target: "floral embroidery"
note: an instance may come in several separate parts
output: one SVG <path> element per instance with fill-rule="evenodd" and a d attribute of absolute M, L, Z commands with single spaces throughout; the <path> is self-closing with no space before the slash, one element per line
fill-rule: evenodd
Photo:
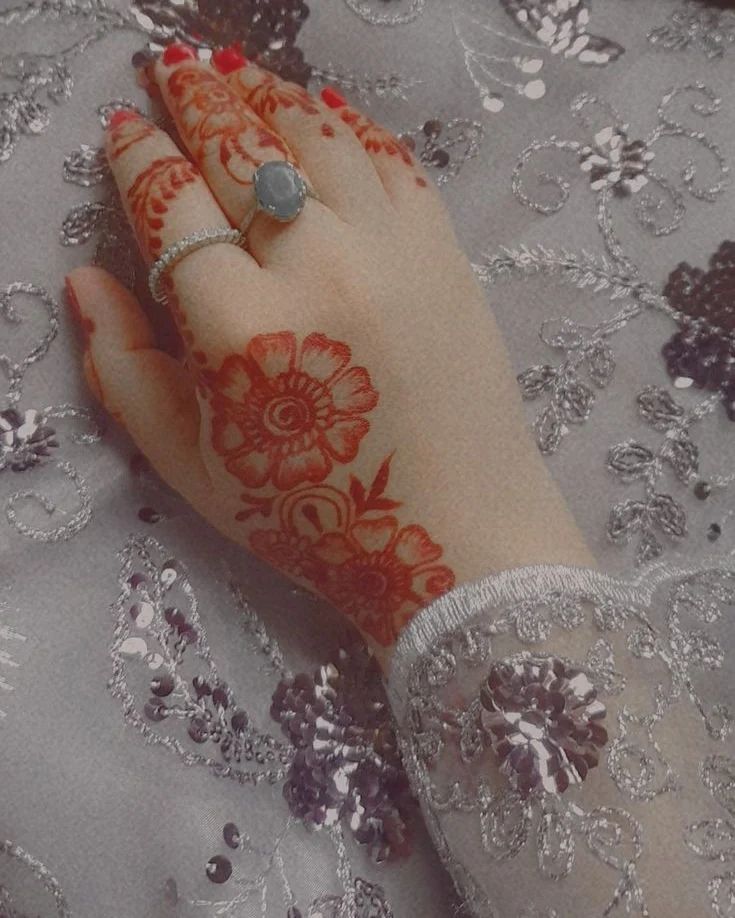
<path fill-rule="evenodd" d="M 3 667 L 6 673 L 9 670 L 16 669 L 21 665 L 15 658 L 9 649 L 4 649 L 3 642 L 7 648 L 13 646 L 13 642 L 20 645 L 26 641 L 25 635 L 2 623 L 2 619 L 0 619 L 0 643 L 0 663 L 0 692 L 10 693 L 14 690 L 14 686 L 2 672 Z M 7 714 L 1 707 L 0 709 L 0 725 Z M 0 612 L 4 611 L 4 606 L 0 603 Z"/>
<path fill-rule="evenodd" d="M 607 741 L 607 732 L 598 722 L 606 716 L 605 706 L 597 700 L 597 691 L 583 672 L 568 668 L 557 658 L 529 658 L 521 661 L 494 663 L 480 693 L 480 720 L 500 764 L 500 770 L 523 798 L 536 789 L 557 794 L 584 780 L 589 770 L 599 764 L 599 750 Z"/>
<path fill-rule="evenodd" d="M 299 347 L 292 331 L 255 336 L 248 344 L 244 354 L 227 357 L 220 369 L 206 378 L 211 398 L 213 446 L 224 457 L 227 469 L 248 487 L 258 488 L 271 481 L 278 490 L 288 490 L 305 481 L 319 483 L 329 474 L 334 463 L 350 463 L 357 454 L 359 444 L 369 429 L 369 422 L 362 416 L 377 406 L 378 396 L 364 367 L 350 366 L 351 351 L 348 346 L 318 333 L 309 334 Z"/>
<path fill-rule="evenodd" d="M 726 7 L 727 0 L 722 3 L 722 8 L 717 8 L 716 4 L 711 5 L 701 0 L 688 0 L 681 6 L 672 12 L 664 25 L 654 29 L 648 35 L 649 42 L 656 47 L 672 51 L 683 50 L 691 47 L 700 50 L 710 59 L 715 60 L 723 57 L 728 46 L 735 43 L 735 14 Z"/>
<path fill-rule="evenodd" d="M 418 159 L 426 168 L 438 170 L 437 185 L 442 185 L 457 175 L 464 164 L 478 155 L 485 130 L 480 123 L 459 119 L 452 119 L 445 124 L 437 119 L 430 119 L 414 130 L 401 132 L 397 140 L 411 152 L 416 152 L 419 140 L 423 144 L 418 152 Z"/>
<path fill-rule="evenodd" d="M 149 742 L 171 750 L 188 766 L 205 765 L 215 777 L 228 778 L 243 786 L 283 782 L 283 792 L 293 815 L 313 828 L 326 826 L 338 858 L 347 898 L 375 909 L 363 912 L 367 918 L 393 915 L 379 887 L 352 876 L 340 826 L 349 825 L 356 840 L 368 846 L 376 860 L 408 853 L 405 811 L 409 798 L 379 673 L 369 653 L 359 645 L 339 655 L 339 668 L 329 663 L 312 678 L 304 674 L 292 675 L 286 668 L 281 649 L 236 585 L 230 587 L 248 638 L 266 664 L 266 671 L 280 680 L 273 695 L 271 713 L 284 729 L 285 741 L 255 726 L 256 715 L 237 702 L 235 690 L 220 676 L 208 643 L 197 600 L 184 565 L 151 537 L 132 537 L 125 545 L 119 581 L 121 590 L 114 609 L 116 622 L 111 654 L 114 668 L 109 690 L 121 701 L 125 719 Z M 232 821 L 222 828 L 227 851 L 211 856 L 204 870 L 212 883 L 234 885 L 232 897 L 226 901 L 230 914 L 281 877 L 289 906 L 299 912 L 286 878 L 280 845 L 294 823 L 290 817 L 268 845 L 256 845 Z M 237 850 L 257 856 L 264 864 L 256 879 L 238 882 L 231 855 Z M 175 881 L 171 886 L 171 898 L 179 901 Z M 339 897 L 323 897 L 318 901 L 339 903 Z"/>
<path fill-rule="evenodd" d="M 161 0 L 135 0 L 131 5 L 131 19 L 140 31 L 149 37 L 149 48 L 155 51 L 172 41 L 182 41 L 198 48 L 216 48 L 238 44 L 247 59 L 276 72 L 285 79 L 306 85 L 310 77 L 310 68 L 297 44 L 300 31 L 309 15 L 309 6 L 302 0 L 254 0 L 245 5 L 239 0 L 194 0 L 190 3 L 178 5 Z"/>
<path fill-rule="evenodd" d="M 615 62 L 624 50 L 618 43 L 587 31 L 590 17 L 588 0 L 496 0 L 524 34 L 524 38 L 507 34 L 488 21 L 488 5 L 477 0 L 461 3 L 454 1 L 451 8 L 453 29 L 463 54 L 466 71 L 477 91 L 483 108 L 490 113 L 499 114 L 505 107 L 508 91 L 528 101 L 538 101 L 546 95 L 547 84 L 541 75 L 550 57 L 559 56 L 565 59 L 576 59 L 580 64 L 603 66 Z"/>
<path fill-rule="evenodd" d="M 735 243 L 725 241 L 711 257 L 709 271 L 692 267 L 683 261 L 670 275 L 662 293 L 677 313 L 682 328 L 667 341 L 662 350 L 668 371 L 677 387 L 684 388 L 690 385 L 720 393 L 729 419 L 735 421 L 735 300 L 733 296 L 735 281 Z"/>
<path fill-rule="evenodd" d="M 622 193 L 637 193 L 648 181 L 646 171 L 655 154 L 649 150 L 643 140 L 629 141 L 626 132 L 625 126 L 613 127 L 607 126 L 596 134 L 593 146 L 583 146 L 579 151 L 580 168 L 589 174 L 591 188 L 596 191 L 609 187 Z"/>
<path fill-rule="evenodd" d="M 397 740 L 380 682 L 380 672 L 374 660 L 363 647 L 356 646 L 348 652 L 342 650 L 338 663 L 322 667 L 312 677 L 302 674 L 282 679 L 273 696 L 271 714 L 297 749 L 284 788 L 284 795 L 294 816 L 316 828 L 335 823 L 345 815 L 357 840 L 367 845 L 374 859 L 380 861 L 406 856 L 410 851 L 410 838 L 406 822 L 410 792 L 397 750 Z"/>
<path fill-rule="evenodd" d="M 561 795 L 554 780 L 547 784 L 538 781 L 535 758 L 529 762 L 532 787 L 505 765 L 510 783 L 504 789 L 484 777 L 498 768 L 496 753 L 517 748 L 519 765 L 525 753 L 523 717 L 553 756 L 553 738 L 564 741 L 574 721 L 571 717 L 560 730 L 550 726 L 549 713 L 562 717 L 562 700 L 544 689 L 544 674 L 581 674 L 579 698 L 598 703 L 588 688 L 621 696 L 616 724 L 610 723 L 610 744 L 601 750 L 609 776 L 622 794 L 642 805 L 683 785 L 666 760 L 656 737 L 661 721 L 676 717 L 677 705 L 688 699 L 707 731 L 701 742 L 719 742 L 733 734 L 733 713 L 726 704 L 707 704 L 696 683 L 721 667 L 725 653 L 712 629 L 719 623 L 726 627 L 735 603 L 735 571 L 714 567 L 687 574 L 659 570 L 652 580 L 633 583 L 583 576 L 571 569 L 547 568 L 489 578 L 454 597 L 452 618 L 440 599 L 413 645 L 401 647 L 394 665 L 394 704 L 399 721 L 404 763 L 428 813 L 435 841 L 462 895 L 493 918 L 500 915 L 450 853 L 443 832 L 459 833 L 467 844 L 476 831 L 486 853 L 496 862 L 495 888 L 502 889 L 502 865 L 532 845 L 539 875 L 559 882 L 582 867 L 581 847 L 595 858 L 600 869 L 614 872 L 612 892 L 605 892 L 605 873 L 600 873 L 602 899 L 593 914 L 649 913 L 637 865 L 645 851 L 642 825 L 622 807 L 586 807 L 584 785 L 570 786 Z M 530 646 L 550 639 L 552 625 L 568 629 L 593 627 L 614 637 L 629 666 L 646 668 L 640 679 L 651 687 L 652 710 L 636 697 L 637 711 L 630 706 L 623 678 L 611 678 L 613 661 L 608 640 L 597 641 L 582 664 L 550 659 L 546 652 L 517 651 L 517 641 Z M 708 860 L 722 852 L 729 859 L 735 829 L 716 823 L 689 827 L 684 840 Z M 735 761 L 718 754 L 708 758 L 702 776 L 716 798 L 733 813 Z M 577 740 L 591 739 L 583 708 Z M 724 903 L 726 877 L 709 884 Z M 544 585 L 565 583 L 564 592 Z M 504 896 L 505 913 L 514 903 Z M 670 684 L 661 681 L 662 672 L 669 674 Z"/>
<path fill-rule="evenodd" d="M 32 490 L 17 491 L 6 501 L 6 518 L 19 533 L 42 542 L 52 542 L 70 538 L 86 526 L 91 518 L 91 500 L 85 483 L 78 471 L 69 461 L 54 458 L 62 439 L 56 429 L 58 423 L 70 419 L 87 425 L 89 431 L 70 435 L 73 443 L 92 444 L 99 440 L 101 433 L 95 422 L 95 416 L 87 409 L 66 404 L 48 406 L 41 408 L 21 407 L 25 377 L 30 367 L 45 356 L 57 336 L 59 306 L 43 288 L 30 284 L 16 283 L 0 288 L 0 317 L 12 325 L 33 324 L 33 312 L 22 318 L 17 304 L 30 303 L 42 308 L 46 327 L 28 352 L 19 359 L 8 353 L 0 353 L 0 365 L 9 384 L 4 397 L 0 399 L 0 472 L 28 473 L 41 466 L 54 469 L 71 482 L 77 494 L 79 505 L 64 523 L 50 528 L 33 524 L 33 513 L 20 513 L 20 507 L 34 504 L 48 514 L 69 514 L 55 505 L 49 497 Z"/>
<path fill-rule="evenodd" d="M 684 833 L 684 842 L 691 851 L 705 861 L 712 863 L 719 861 L 725 865 L 732 865 L 735 860 L 735 822 L 730 818 L 718 817 L 714 819 L 705 819 L 687 826 Z M 735 759 L 717 754 L 709 756 L 700 764 L 700 775 L 703 783 L 719 806 L 731 817 L 735 817 Z M 713 913 L 721 918 L 726 918 L 732 911 L 733 895 L 735 891 L 735 872 L 731 870 L 712 877 L 708 884 L 708 891 Z"/>

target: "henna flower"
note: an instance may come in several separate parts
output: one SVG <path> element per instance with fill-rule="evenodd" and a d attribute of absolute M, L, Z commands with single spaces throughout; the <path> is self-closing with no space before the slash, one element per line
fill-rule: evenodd
<path fill-rule="evenodd" d="M 325 479 L 335 463 L 349 463 L 355 458 L 360 441 L 369 429 L 369 423 L 362 415 L 375 407 L 379 398 L 364 367 L 349 366 L 351 348 L 320 333 L 309 334 L 299 348 L 294 333 L 284 332 L 256 336 L 249 343 L 244 354 L 229 356 L 211 379 L 212 436 L 215 450 L 224 457 L 226 468 L 247 487 L 261 487 L 270 481 L 278 490 L 288 490 L 303 482 L 317 483 Z"/>
<path fill-rule="evenodd" d="M 414 524 L 400 528 L 395 516 L 386 516 L 373 520 L 363 519 L 351 526 L 347 533 L 328 533 L 314 545 L 314 554 L 326 564 L 318 588 L 342 611 L 353 618 L 358 626 L 385 647 L 394 641 L 403 626 L 419 608 L 454 585 L 454 575 L 448 567 L 436 563 L 442 555 L 442 548 L 432 541 L 424 528 Z"/>

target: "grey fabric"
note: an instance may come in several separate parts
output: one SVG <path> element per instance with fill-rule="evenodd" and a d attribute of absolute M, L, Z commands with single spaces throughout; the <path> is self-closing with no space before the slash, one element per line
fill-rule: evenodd
<path fill-rule="evenodd" d="M 604 571 L 632 578 L 640 528 L 628 545 L 611 543 L 607 529 L 612 506 L 644 495 L 644 479 L 610 471 L 606 463 L 612 446 L 633 439 L 652 449 L 651 492 L 671 496 L 663 524 L 681 537 L 656 529 L 666 561 L 691 569 L 714 550 L 723 555 L 733 550 L 732 425 L 717 394 L 673 387 L 660 352 L 677 327 L 660 292 L 681 260 L 706 270 L 710 258 L 732 234 L 733 194 L 712 143 L 731 167 L 735 148 L 733 13 L 698 2 L 610 0 L 569 5 L 589 9 L 589 31 L 626 49 L 606 64 L 585 64 L 520 27 L 513 12 L 528 7 L 559 9 L 563 3 L 440 0 L 314 0 L 298 41 L 309 63 L 332 75 L 347 96 L 397 133 L 414 132 L 420 154 L 426 121 L 440 119 L 443 131 L 481 132 L 477 155 L 462 162 L 461 143 L 450 149 L 450 166 L 431 166 L 454 217 L 461 243 L 487 286 L 487 299 L 506 336 L 516 370 L 564 362 L 565 354 L 538 339 L 542 322 L 563 315 L 592 328 L 624 309 L 642 311 L 608 337 L 618 367 L 604 388 L 589 381 L 589 359 L 578 376 L 597 395 L 586 422 L 572 412 L 560 422 L 569 430 L 547 460 Z M 213 661 L 263 733 L 284 740 L 268 709 L 280 675 L 227 587 L 232 576 L 284 653 L 286 669 L 309 672 L 335 658 L 346 628 L 323 604 L 310 600 L 260 563 L 224 542 L 138 463 L 130 442 L 110 424 L 98 440 L 85 413 L 77 411 L 49 421 L 58 440 L 32 469 L 0 471 L 0 500 L 10 508 L 0 518 L 0 673 L 9 690 L 0 694 L 0 756 L 2 779 L 0 881 L 18 915 L 138 918 L 166 915 L 282 915 L 297 904 L 303 914 L 447 916 L 455 905 L 453 889 L 423 828 L 416 826 L 411 857 L 376 867 L 343 825 L 344 856 L 337 832 L 311 833 L 289 815 L 280 780 L 254 787 L 221 777 L 214 768 L 185 759 L 172 744 L 148 743 L 106 685 L 114 674 L 110 650 L 117 624 L 131 628 L 129 578 L 147 552 L 159 574 L 172 557 L 186 569 Z M 75 81 L 69 100 L 49 101 L 31 78 L 18 96 L 0 96 L 6 159 L 0 166 L 0 284 L 35 284 L 53 297 L 46 308 L 36 292 L 8 290 L 1 302 L 0 348 L 17 365 L 46 334 L 48 349 L 23 368 L 19 409 L 92 405 L 81 378 L 79 342 L 66 311 L 57 310 L 66 271 L 93 258 L 94 242 L 64 247 L 59 232 L 73 207 L 104 197 L 104 189 L 64 181 L 65 157 L 100 140 L 99 106 L 119 97 L 146 103 L 130 69 L 130 56 L 150 38 L 139 27 L 116 30 L 106 6 L 79 1 L 0 3 L 0 52 L 5 90 L 17 93 L 25 54 L 46 52 L 55 56 L 98 28 L 101 38 L 66 56 Z M 601 190 L 591 187 L 595 135 L 613 122 L 597 105 L 586 106 L 591 126 L 583 126 L 569 108 L 581 92 L 600 97 L 620 111 L 630 141 L 647 138 L 656 156 L 642 167 L 663 178 L 667 210 L 658 220 L 679 225 L 659 235 L 637 221 L 635 208 L 658 183 L 617 195 L 603 168 Z M 688 429 L 699 450 L 699 468 L 677 478 L 661 446 L 686 437 L 682 428 L 657 429 L 642 417 L 635 399 L 648 386 L 661 387 L 688 410 L 707 409 Z M 512 176 L 526 148 L 554 137 L 568 148 L 530 154 L 523 189 L 542 209 L 555 201 L 554 185 L 535 183 L 541 172 L 559 174 L 568 185 L 567 203 L 550 215 L 524 202 Z M 672 127 L 670 137 L 649 140 L 659 120 L 656 110 L 672 87 L 707 86 L 671 100 L 672 120 L 704 135 L 704 141 Z M 720 671 L 703 674 L 703 698 L 719 703 L 735 640 L 731 628 L 722 627 Z M 227 848 L 222 827 L 231 820 L 265 851 L 259 855 Z M 207 878 L 204 865 L 216 854 L 230 857 L 233 879 L 218 887 Z M 358 904 L 348 865 L 390 906 Z M 42 494 L 58 506 L 52 514 L 28 498 L 12 498 L 17 491 Z M 548 402 L 548 391 L 527 405 L 529 425 Z M 409 11 L 407 22 L 390 27 L 369 21 Z M 682 173 L 692 161 L 694 186 L 710 192 L 692 195 Z M 383 89 L 393 74 L 405 89 L 403 99 Z M 716 485 L 703 501 L 693 491 L 700 478 Z M 26 104 L 34 92 L 50 116 Z M 248 899 L 241 884 L 249 877 L 258 880 Z M 78 237 L 78 223 L 66 223 L 66 239 Z M 181 733 L 183 753 L 199 750 Z M 732 914 L 722 891 L 721 908 L 711 914 Z M 728 873 L 728 855 L 711 875 Z M 715 97 L 720 110 L 701 115 Z M 596 144 L 610 150 L 609 131 Z M 10 322 L 9 303 L 23 321 Z M 160 736 L 167 724 L 148 723 Z M 73 442 L 79 433 L 96 442 Z"/>

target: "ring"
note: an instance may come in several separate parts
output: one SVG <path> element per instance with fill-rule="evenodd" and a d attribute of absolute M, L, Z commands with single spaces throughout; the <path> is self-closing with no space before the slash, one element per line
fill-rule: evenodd
<path fill-rule="evenodd" d="M 243 219 L 240 229 L 243 234 L 247 231 L 257 212 L 261 211 L 277 221 L 286 223 L 295 220 L 303 210 L 307 196 L 319 201 L 318 196 L 308 185 L 296 168 L 289 162 L 281 160 L 263 162 L 254 172 L 253 181 L 255 201 Z"/>
<path fill-rule="evenodd" d="M 155 261 L 150 270 L 148 281 L 150 293 L 155 301 L 159 303 L 165 303 L 166 297 L 165 293 L 161 288 L 161 284 L 164 274 L 187 255 L 210 244 L 219 243 L 229 243 L 242 246 L 245 240 L 243 234 L 238 230 L 230 228 L 205 228 L 194 232 L 184 237 L 166 248 L 160 257 Z"/>

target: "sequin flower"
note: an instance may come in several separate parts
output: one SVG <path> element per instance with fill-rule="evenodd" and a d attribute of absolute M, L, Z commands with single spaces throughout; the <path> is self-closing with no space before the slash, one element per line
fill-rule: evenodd
<path fill-rule="evenodd" d="M 591 188 L 597 192 L 610 187 L 621 194 L 637 193 L 648 181 L 646 173 L 650 161 L 654 158 L 654 154 L 642 140 L 629 141 L 624 127 L 607 126 L 595 135 L 593 144 L 582 147 L 579 155 L 581 171 L 589 173 Z"/>
<path fill-rule="evenodd" d="M 670 274 L 662 293 L 673 307 L 693 320 L 670 338 L 664 345 L 662 351 L 668 371 L 679 388 L 693 386 L 721 392 L 729 420 L 735 421 L 735 242 L 725 241 L 712 256 L 706 271 L 683 262 Z"/>
<path fill-rule="evenodd" d="M 43 418 L 36 410 L 30 409 L 22 413 L 13 407 L 0 412 L 0 469 L 9 468 L 14 471 L 24 471 L 38 464 L 50 454 L 50 449 L 59 445 L 55 437 L 55 431 L 45 423 Z"/>
<path fill-rule="evenodd" d="M 309 8 L 303 0 L 187 0 L 187 2 L 163 3 L 159 0 L 135 0 L 131 7 L 131 13 L 137 25 L 149 35 L 154 43 L 164 44 L 173 40 L 186 42 L 196 46 L 218 47 L 238 43 L 248 59 L 274 70 L 285 79 L 307 85 L 311 71 L 296 43 L 301 28 L 309 14 Z"/>
<path fill-rule="evenodd" d="M 395 735 L 376 664 L 364 647 L 356 646 L 348 652 L 339 652 L 339 668 L 332 664 L 320 668 L 313 677 L 306 674 L 285 677 L 279 684 L 273 696 L 271 713 L 297 751 L 284 786 L 284 796 L 293 814 L 313 829 L 333 824 L 342 819 L 348 823 L 357 841 L 368 846 L 372 856 L 379 861 L 408 855 L 410 848 L 406 818 L 411 801 L 408 782 L 399 757 Z"/>
<path fill-rule="evenodd" d="M 334 462 L 347 463 L 355 459 L 360 441 L 369 429 L 369 423 L 362 415 L 376 406 L 378 397 L 366 369 L 349 365 L 351 354 L 349 347 L 319 333 L 309 334 L 299 349 L 293 332 L 258 335 L 250 341 L 244 354 L 230 356 L 211 378 L 213 447 L 225 458 L 226 468 L 248 487 L 260 487 L 270 481 L 280 490 L 288 490 L 303 482 L 319 483 L 329 474 Z"/>
<path fill-rule="evenodd" d="M 597 698 L 596 689 L 581 670 L 571 668 L 556 657 L 543 659 L 525 659 L 494 664 L 481 691 L 481 721 L 503 772 L 520 795 L 527 796 L 533 791 L 561 794 L 571 785 L 581 783 L 599 760 L 599 749 L 607 743 L 607 733 L 600 723 L 606 713 L 605 707 Z"/>

